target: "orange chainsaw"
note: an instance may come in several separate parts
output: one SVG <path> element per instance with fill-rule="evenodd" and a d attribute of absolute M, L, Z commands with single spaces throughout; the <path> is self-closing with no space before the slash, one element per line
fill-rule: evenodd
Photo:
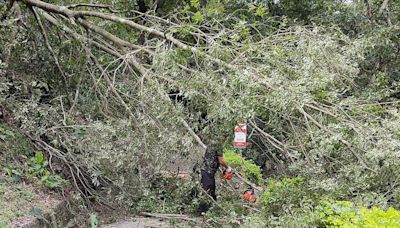
<path fill-rule="evenodd" d="M 244 200 L 249 203 L 252 204 L 254 204 L 256 202 L 256 198 L 254 192 L 254 191 L 252 188 L 247 190 L 243 193 L 243 200 Z"/>
<path fill-rule="evenodd" d="M 223 172 L 223 178 L 227 180 L 231 180 L 233 178 L 234 174 L 231 170 L 231 172 L 229 172 L 225 170 Z"/>
<path fill-rule="evenodd" d="M 243 191 L 243 200 L 251 204 L 254 204 L 256 201 L 255 193 L 253 188 L 249 187 L 244 193 Z M 229 172 L 225 170 L 224 170 L 222 174 L 222 175 L 224 179 L 229 181 L 232 180 L 233 176 L 234 176 L 234 172 Z"/>

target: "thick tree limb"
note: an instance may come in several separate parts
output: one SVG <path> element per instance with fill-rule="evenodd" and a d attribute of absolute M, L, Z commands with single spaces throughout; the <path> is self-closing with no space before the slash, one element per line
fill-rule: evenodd
<path fill-rule="evenodd" d="M 195 134 L 195 133 L 188 124 L 185 120 L 181 119 L 181 121 L 184 126 L 192 136 L 198 143 L 202 148 L 206 149 L 207 147 L 202 141 L 199 136 Z"/>
<path fill-rule="evenodd" d="M 251 207 L 247 205 L 244 205 L 242 206 L 253 211 L 258 212 L 260 213 L 261 211 L 260 210 L 253 207 Z"/>
<path fill-rule="evenodd" d="M 77 33 L 65 25 L 61 23 L 55 18 L 46 12 L 47 11 L 39 10 L 40 14 L 42 14 L 44 18 L 48 20 L 49 22 L 58 27 L 70 35 L 74 39 L 80 41 L 80 42 L 89 43 L 93 45 L 103 51 L 109 54 L 118 58 L 120 58 L 122 55 L 116 51 L 109 48 L 93 40 L 89 40 L 88 38 L 81 35 Z"/>
<path fill-rule="evenodd" d="M 390 0 L 384 0 L 383 3 L 382 3 L 378 13 L 379 18 L 381 16 L 382 16 L 383 13 L 385 9 L 387 9 L 389 1 Z"/>
<path fill-rule="evenodd" d="M 111 8 L 111 5 L 101 4 L 92 4 L 80 3 L 76 3 L 78 4 L 73 4 L 66 6 L 67 8 L 72 9 L 70 8 L 84 7 L 101 8 L 107 8 L 105 9 Z"/>
<path fill-rule="evenodd" d="M 234 169 L 235 176 L 243 182 L 247 184 L 253 188 L 254 189 L 260 192 L 264 191 L 263 190 L 263 188 L 249 181 L 243 177 L 241 176 L 240 172 L 239 172 L 235 170 Z"/>
<path fill-rule="evenodd" d="M 168 40 L 176 46 L 185 50 L 189 50 L 193 52 L 193 53 L 197 53 L 205 56 L 213 61 L 230 69 L 235 69 L 235 67 L 217 58 L 215 58 L 201 51 L 194 47 L 185 44 L 171 35 L 155 29 L 144 26 L 124 18 L 123 18 L 110 14 L 92 11 L 74 11 L 67 8 L 68 7 L 54 5 L 37 0 L 19 0 L 29 5 L 38 7 L 46 11 L 64 15 L 69 18 L 73 21 L 78 18 L 88 16 L 96 17 L 115 22 L 124 24 L 128 26 L 137 30 L 149 33 L 161 38 Z"/>
<path fill-rule="evenodd" d="M 192 218 L 190 218 L 186 215 L 176 214 L 169 214 L 155 213 L 141 212 L 140 214 L 144 216 L 159 218 L 166 219 L 177 219 L 184 220 L 188 221 L 197 222 L 197 220 Z"/>
<path fill-rule="evenodd" d="M 83 19 L 79 18 L 78 17 L 77 22 L 87 29 L 91 30 L 96 33 L 101 35 L 107 39 L 112 42 L 120 48 L 129 47 L 129 48 L 138 49 L 142 48 L 141 46 L 135 45 L 131 43 L 121 39 L 118 37 L 95 25 Z"/>

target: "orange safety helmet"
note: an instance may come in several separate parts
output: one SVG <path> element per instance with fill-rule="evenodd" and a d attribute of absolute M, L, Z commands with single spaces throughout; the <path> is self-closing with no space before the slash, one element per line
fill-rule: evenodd
<path fill-rule="evenodd" d="M 252 190 L 246 190 L 243 195 L 243 200 L 247 201 L 252 204 L 253 203 L 257 202 L 256 201 L 256 196 L 255 198 L 254 194 Z"/>

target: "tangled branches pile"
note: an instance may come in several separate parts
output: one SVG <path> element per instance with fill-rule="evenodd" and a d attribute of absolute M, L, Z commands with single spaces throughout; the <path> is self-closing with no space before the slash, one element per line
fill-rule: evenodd
<path fill-rule="evenodd" d="M 344 197 L 352 195 L 377 194 L 378 204 L 392 198 L 400 176 L 394 172 L 400 165 L 397 158 L 400 144 L 398 101 L 382 100 L 383 95 L 378 90 L 373 97 L 358 86 L 359 65 L 364 59 L 364 43 L 350 38 L 334 28 L 296 26 L 287 28 L 265 27 L 267 21 L 259 21 L 251 24 L 241 21 L 237 11 L 203 20 L 188 10 L 164 17 L 134 11 L 120 12 L 107 5 L 78 4 L 63 6 L 36 0 L 23 0 L 13 3 L 14 10 L 20 3 L 29 8 L 40 33 L 33 35 L 41 44 L 37 48 L 47 61 L 54 62 L 56 67 L 51 71 L 59 78 L 48 80 L 54 89 L 49 100 L 37 96 L 34 104 L 16 99 L 20 108 L 14 109 L 23 129 L 52 156 L 56 156 L 66 164 L 77 187 L 83 195 L 94 195 L 100 186 L 107 186 L 119 192 L 122 201 L 144 193 L 155 174 L 164 169 L 168 162 L 201 153 L 196 144 L 204 145 L 198 135 L 203 134 L 202 129 L 212 126 L 222 132 L 231 129 L 236 119 L 249 119 L 259 141 L 259 151 L 289 175 L 296 173 L 306 178 L 319 191 Z M 169 95 L 176 91 L 184 102 L 174 104 Z"/>

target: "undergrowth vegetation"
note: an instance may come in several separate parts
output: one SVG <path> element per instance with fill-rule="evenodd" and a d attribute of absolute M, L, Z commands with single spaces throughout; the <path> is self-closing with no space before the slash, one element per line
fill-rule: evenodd
<path fill-rule="evenodd" d="M 3 124 L 0 125 L 1 133 L 1 149 L 2 151 L 1 172 L 5 175 L 16 181 L 16 182 L 25 180 L 38 183 L 49 188 L 58 188 L 67 182 L 58 175 L 52 173 L 50 170 L 49 164 L 43 152 L 39 151 L 34 152 L 31 144 L 26 137 L 22 135 L 17 131 Z"/>
<path fill-rule="evenodd" d="M 247 178 L 252 181 L 259 184 L 263 184 L 263 179 L 261 173 L 261 169 L 259 166 L 255 165 L 253 161 L 249 160 L 246 159 L 241 156 L 232 149 L 225 149 L 224 152 L 224 160 L 233 168 L 237 170 L 241 173 Z"/>
<path fill-rule="evenodd" d="M 344 201 L 340 201 L 330 202 L 324 201 L 326 202 L 322 202 L 320 206 L 316 208 L 316 212 L 320 219 L 316 224 L 320 227 L 388 227 L 396 227 L 400 226 L 400 212 L 390 207 L 385 211 L 379 208 L 375 207 L 370 208 L 360 207 L 355 207 L 352 202 Z"/>
<path fill-rule="evenodd" d="M 400 202 L 400 130 L 400 28 L 400 0 L 334 1 L 241 1 L 235 0 L 107 1 L 91 1 L 90 5 L 77 0 L 66 1 L 16 0 L 10 5 L 0 4 L 0 111 L 1 171 L 7 178 L 31 180 L 54 189 L 59 189 L 68 184 L 73 187 L 74 197 L 83 201 L 127 207 L 138 213 L 144 211 L 179 213 L 193 213 L 200 199 L 207 198 L 198 188 L 198 177 L 194 175 L 190 181 L 182 182 L 177 178 L 181 171 L 189 173 L 201 164 L 204 145 L 210 139 L 229 132 L 230 136 L 237 120 L 248 120 L 250 146 L 243 155 L 229 147 L 225 148 L 225 157 L 228 163 L 254 185 L 259 185 L 256 203 L 250 205 L 242 200 L 243 189 L 234 182 L 218 181 L 218 201 L 206 216 L 214 226 L 232 225 L 285 227 L 318 225 L 324 226 L 372 224 L 385 220 L 391 225 L 395 224 Z M 346 215 L 335 211 L 338 206 L 352 212 Z M 357 205 L 340 205 L 343 200 Z M 31 142 L 36 149 L 26 149 Z M 187 165 L 177 165 L 188 159 Z"/>
<path fill-rule="evenodd" d="M 44 208 L 40 201 L 40 197 L 35 193 L 35 189 L 30 186 L 27 186 L 12 179 L 0 175 L 0 227 L 10 227 L 11 223 L 19 217 L 28 215 L 30 210 L 34 207 L 40 207 Z"/>
<path fill-rule="evenodd" d="M 67 181 L 59 176 L 51 172 L 48 163 L 47 159 L 43 153 L 39 151 L 35 151 L 28 139 L 16 129 L 1 122 L 0 125 L 0 198 L 0 227 L 10 227 L 12 223 L 21 217 L 31 215 L 31 211 L 35 209 L 42 211 L 48 210 L 48 200 L 43 199 L 43 196 L 51 198 L 50 194 L 46 193 L 46 189 L 51 190 L 59 190 L 62 186 L 66 186 Z"/>

